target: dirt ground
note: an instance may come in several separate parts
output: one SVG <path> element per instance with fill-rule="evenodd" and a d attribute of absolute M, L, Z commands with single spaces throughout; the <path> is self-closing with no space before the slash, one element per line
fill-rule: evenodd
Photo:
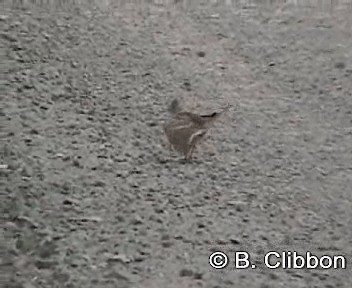
<path fill-rule="evenodd" d="M 306 5 L 281 1 L 192 1 L 112 1 L 59 1 L 41 5 L 27 4 L 22 1 L 0 1 L 1 79 L 1 214 L 0 263 L 2 287 L 21 288 L 48 287 L 211 287 L 271 287 L 352 287 L 352 3 L 338 0 L 339 5 Z M 190 164 L 181 161 L 182 157 L 167 149 L 162 128 L 170 116 L 166 108 L 176 97 L 186 109 L 202 112 L 212 112 L 229 102 L 236 106 L 216 124 Z M 270 269 L 263 264 L 264 255 L 270 251 L 294 251 L 319 255 L 343 255 L 347 260 L 347 269 Z M 218 250 L 227 253 L 231 261 L 222 271 L 209 266 L 209 254 Z M 257 269 L 234 269 L 234 251 L 247 251 Z"/>

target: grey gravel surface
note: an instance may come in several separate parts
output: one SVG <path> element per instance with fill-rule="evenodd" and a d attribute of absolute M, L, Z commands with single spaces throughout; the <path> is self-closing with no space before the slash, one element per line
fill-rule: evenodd
<path fill-rule="evenodd" d="M 236 5 L 225 5 L 225 1 L 158 1 L 114 1 L 59 1 L 41 5 L 25 4 L 21 1 L 1 1 L 0 17 L 1 79 L 1 216 L 0 263 L 2 287 L 21 288 L 44 287 L 247 287 L 351 287 L 352 279 L 352 7 L 346 0 L 333 7 L 299 6 L 281 1 L 264 1 L 267 5 L 252 1 L 234 1 Z M 191 163 L 185 163 L 180 156 L 167 149 L 162 129 L 169 116 L 168 107 L 175 97 L 191 111 L 212 112 L 228 102 L 237 106 L 216 124 Z M 308 251 L 316 255 L 344 255 L 347 260 L 347 269 L 268 269 L 262 260 L 268 251 L 296 251 L 302 254 Z M 224 270 L 213 269 L 208 262 L 209 255 L 218 249 L 230 255 L 230 263 Z M 257 269 L 234 269 L 234 251 L 247 251 Z"/>

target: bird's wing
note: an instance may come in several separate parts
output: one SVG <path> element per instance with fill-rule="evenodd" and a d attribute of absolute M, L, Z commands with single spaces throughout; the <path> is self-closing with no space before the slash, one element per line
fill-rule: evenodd
<path fill-rule="evenodd" d="M 191 145 L 193 145 L 202 138 L 204 137 L 207 132 L 207 129 L 198 129 L 200 130 L 196 130 L 194 133 L 193 132 L 190 136 L 188 140 L 188 144 Z"/>

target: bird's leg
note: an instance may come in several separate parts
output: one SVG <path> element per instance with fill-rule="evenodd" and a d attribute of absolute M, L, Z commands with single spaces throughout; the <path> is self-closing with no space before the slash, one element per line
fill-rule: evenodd
<path fill-rule="evenodd" d="M 190 155 L 189 150 L 185 155 L 185 159 L 186 161 L 190 160 L 190 156 L 189 153 Z"/>
<path fill-rule="evenodd" d="M 174 150 L 172 145 L 168 138 L 166 136 L 165 138 L 165 142 L 169 150 L 173 151 Z"/>
<path fill-rule="evenodd" d="M 192 158 L 192 157 L 195 147 L 194 143 L 193 146 L 192 144 L 189 150 L 186 155 L 186 159 L 185 157 L 186 160 L 191 160 Z"/>

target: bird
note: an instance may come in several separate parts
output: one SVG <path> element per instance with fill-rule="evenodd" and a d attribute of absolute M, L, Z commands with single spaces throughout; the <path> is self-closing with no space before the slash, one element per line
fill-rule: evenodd
<path fill-rule="evenodd" d="M 185 111 L 181 111 L 181 109 L 178 100 L 173 100 L 169 108 L 169 112 L 173 113 L 173 117 L 164 127 L 164 132 L 168 141 L 169 147 L 170 148 L 184 155 L 186 161 L 191 160 L 196 146 L 204 137 L 217 119 L 233 105 L 229 104 L 224 108 L 221 111 L 203 115 Z"/>

